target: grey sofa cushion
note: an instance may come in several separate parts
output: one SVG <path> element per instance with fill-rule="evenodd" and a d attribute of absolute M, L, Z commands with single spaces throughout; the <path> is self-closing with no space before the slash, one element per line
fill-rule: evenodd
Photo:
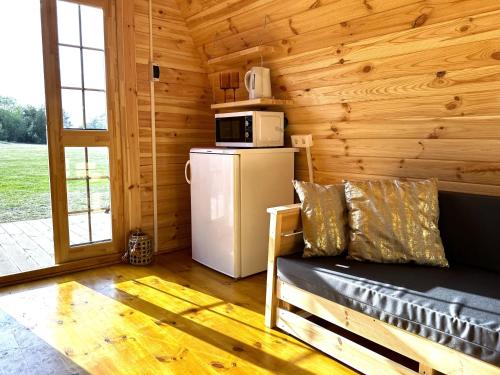
<path fill-rule="evenodd" d="M 456 263 L 476 266 L 495 271 L 500 272 L 500 197 L 486 196 L 449 192 L 439 192 L 440 213 L 439 226 L 446 256 L 451 264 Z"/>
<path fill-rule="evenodd" d="M 277 265 L 279 278 L 300 288 L 421 336 L 496 365 L 500 366 L 500 279 L 499 274 L 478 268 L 459 265 L 446 269 L 408 265 L 364 263 L 346 259 L 342 256 L 304 259 L 299 256 L 278 257 Z"/>

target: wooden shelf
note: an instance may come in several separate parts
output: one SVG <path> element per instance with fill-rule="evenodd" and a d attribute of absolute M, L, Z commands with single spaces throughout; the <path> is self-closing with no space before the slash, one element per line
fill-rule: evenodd
<path fill-rule="evenodd" d="M 293 100 L 286 100 L 267 98 L 262 98 L 258 99 L 254 99 L 234 102 L 212 104 L 210 109 L 226 109 L 244 107 L 256 107 L 279 106 L 293 105 Z"/>
<path fill-rule="evenodd" d="M 275 52 L 275 47 L 262 45 L 260 46 L 252 47 L 244 50 L 238 51 L 233 53 L 208 60 L 207 65 L 228 65 L 240 61 L 256 57 L 269 55 Z"/>

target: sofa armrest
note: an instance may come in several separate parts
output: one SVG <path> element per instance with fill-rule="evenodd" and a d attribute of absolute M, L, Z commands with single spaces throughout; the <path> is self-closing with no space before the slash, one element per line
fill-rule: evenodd
<path fill-rule="evenodd" d="M 301 204 L 294 204 L 292 205 L 281 206 L 269 208 L 267 211 L 270 215 L 269 245 L 268 250 L 268 255 L 269 259 L 296 252 L 298 247 L 303 244 L 301 214 Z"/>
<path fill-rule="evenodd" d="M 276 324 L 276 313 L 277 309 L 276 286 L 277 271 L 276 266 L 276 257 L 297 252 L 303 250 L 303 242 L 301 216 L 301 204 L 294 204 L 292 205 L 282 206 L 270 208 L 266 211 L 270 214 L 269 242 L 268 251 L 267 280 L 266 291 L 266 299 L 265 322 L 266 326 L 272 329 Z"/>

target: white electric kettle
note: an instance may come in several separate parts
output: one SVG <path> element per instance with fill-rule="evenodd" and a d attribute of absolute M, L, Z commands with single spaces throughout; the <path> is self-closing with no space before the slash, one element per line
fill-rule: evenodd
<path fill-rule="evenodd" d="M 265 98 L 269 98 L 272 96 L 271 92 L 270 69 L 262 67 L 252 67 L 247 73 L 246 71 L 244 82 L 245 82 L 245 86 L 249 94 L 249 99 Z"/>

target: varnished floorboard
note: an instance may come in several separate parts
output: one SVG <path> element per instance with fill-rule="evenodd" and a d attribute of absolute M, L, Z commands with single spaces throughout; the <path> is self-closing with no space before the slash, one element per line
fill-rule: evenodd
<path fill-rule="evenodd" d="M 180 252 L 158 257 L 154 266 L 143 268 L 121 265 L 87 271 L 61 277 L 0 289 L 0 374 L 217 374 L 264 374 L 271 373 L 304 375 L 323 374 L 352 374 L 351 370 L 287 335 L 264 327 L 265 273 L 236 281 L 193 262 L 187 253 Z"/>

